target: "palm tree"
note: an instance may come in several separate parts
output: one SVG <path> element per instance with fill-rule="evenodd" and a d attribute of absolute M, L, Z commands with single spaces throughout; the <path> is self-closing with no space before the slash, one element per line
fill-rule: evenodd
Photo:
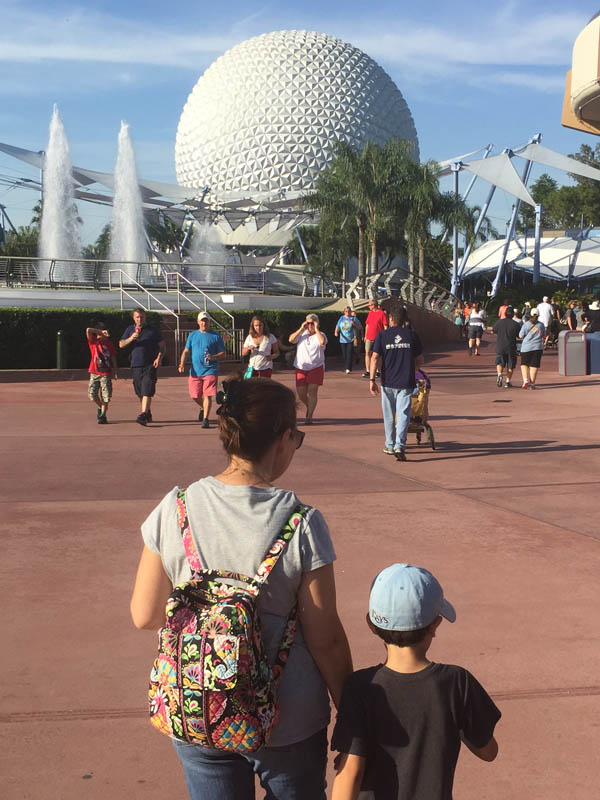
<path fill-rule="evenodd" d="M 439 185 L 439 164 L 431 161 L 424 164 L 414 164 L 405 188 L 409 207 L 406 223 L 406 230 L 409 253 L 409 268 L 414 262 L 414 251 L 418 252 L 418 274 L 421 279 L 425 279 L 426 255 L 427 245 L 432 235 L 430 229 L 431 223 L 440 223 L 443 229 L 448 229 L 454 226 L 463 227 L 466 220 L 464 201 L 451 192 L 441 192 Z"/>
<path fill-rule="evenodd" d="M 367 142 L 361 153 L 357 153 L 347 142 L 337 142 L 335 149 L 335 159 L 331 167 L 318 177 L 316 191 L 304 198 L 305 205 L 320 210 L 322 218 L 354 219 L 358 235 L 358 274 L 363 283 L 367 272 L 367 244 L 369 244 L 371 269 L 375 271 L 377 267 L 379 237 L 395 228 L 403 227 L 407 211 L 403 186 L 413 158 L 414 145 L 410 142 L 392 138 L 381 148 L 372 142 Z"/>

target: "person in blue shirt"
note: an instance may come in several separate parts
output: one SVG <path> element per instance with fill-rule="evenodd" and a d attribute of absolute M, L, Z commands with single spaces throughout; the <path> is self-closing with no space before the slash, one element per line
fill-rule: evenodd
<path fill-rule="evenodd" d="M 421 341 L 409 322 L 406 308 L 399 306 L 388 311 L 390 323 L 388 329 L 378 333 L 373 345 L 372 356 L 370 362 L 370 393 L 374 398 L 380 393 L 376 380 L 376 372 L 381 370 L 381 398 L 385 435 L 384 453 L 396 456 L 397 460 L 406 461 L 405 447 L 410 418 L 412 395 L 416 383 L 415 368 L 423 364 Z"/>
<path fill-rule="evenodd" d="M 539 319 L 538 311 L 535 307 L 531 312 L 530 320 L 524 323 L 521 328 L 519 333 L 519 337 L 522 341 L 521 348 L 521 369 L 523 382 L 522 389 L 534 389 L 538 370 L 540 367 L 546 333 L 545 327 Z"/>
<path fill-rule="evenodd" d="M 349 305 L 344 310 L 344 314 L 337 320 L 335 331 L 335 336 L 339 338 L 340 345 L 344 360 L 346 374 L 352 373 L 353 345 L 355 337 L 360 328 L 360 324 L 354 315 Z"/>
<path fill-rule="evenodd" d="M 211 320 L 208 312 L 199 312 L 197 320 L 199 330 L 193 332 L 189 335 L 180 359 L 179 372 L 184 373 L 186 357 L 190 355 L 192 365 L 189 373 L 188 384 L 190 396 L 200 408 L 198 419 L 203 428 L 209 428 L 209 415 L 212 403 L 212 399 L 217 393 L 217 380 L 219 369 L 218 362 L 227 355 L 225 345 L 220 334 L 210 331 Z"/>

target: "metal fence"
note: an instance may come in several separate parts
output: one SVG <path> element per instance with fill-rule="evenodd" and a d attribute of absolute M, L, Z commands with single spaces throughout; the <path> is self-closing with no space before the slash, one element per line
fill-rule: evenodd
<path fill-rule="evenodd" d="M 166 273 L 179 272 L 197 287 L 205 291 L 260 293 L 265 292 L 265 270 L 261 267 L 231 264 L 223 265 L 180 264 L 153 262 L 116 262 L 86 259 L 72 260 L 62 260 L 0 256 L 0 282 L 10 287 L 77 288 L 108 289 L 110 270 L 121 269 L 125 275 L 125 285 L 129 276 L 131 285 L 139 284 L 149 289 L 164 289 Z"/>

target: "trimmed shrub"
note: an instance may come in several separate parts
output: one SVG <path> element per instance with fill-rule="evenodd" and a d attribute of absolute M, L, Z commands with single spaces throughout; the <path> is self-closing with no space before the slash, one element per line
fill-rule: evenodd
<path fill-rule="evenodd" d="M 118 352 L 119 366 L 128 366 L 128 353 L 118 349 L 118 342 L 126 327 L 131 324 L 131 310 L 125 311 L 101 308 L 70 309 L 62 308 L 0 308 L 0 369 L 51 369 L 56 367 L 56 348 L 57 332 L 62 329 L 67 350 L 66 365 L 68 369 L 84 369 L 88 367 L 90 355 L 85 333 L 86 327 L 94 326 L 99 319 L 105 323 Z M 260 314 L 266 321 L 272 333 L 280 327 L 286 337 L 298 328 L 310 310 L 256 310 L 235 311 L 235 326 L 247 332 L 253 315 Z M 336 356 L 340 354 L 337 340 L 334 335 L 335 325 L 342 311 L 314 311 L 319 317 L 321 328 L 328 338 L 327 355 Z M 163 318 L 161 314 L 149 311 L 146 316 L 150 325 L 160 326 Z M 216 311 L 210 315 L 226 328 L 231 323 L 226 314 Z M 191 311 L 186 314 L 195 324 L 197 312 Z M 364 326 L 366 314 L 361 312 L 358 316 Z"/>

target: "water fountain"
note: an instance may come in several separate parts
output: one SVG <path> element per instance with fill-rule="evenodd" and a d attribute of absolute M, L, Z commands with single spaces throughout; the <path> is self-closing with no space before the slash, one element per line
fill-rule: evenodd
<path fill-rule="evenodd" d="M 144 229 L 142 199 L 138 183 L 135 157 L 128 124 L 122 121 L 118 139 L 118 152 L 114 175 L 114 191 L 110 256 L 111 261 L 120 263 L 123 270 L 130 278 L 144 282 L 146 274 L 138 275 L 137 263 L 147 261 L 148 251 Z M 122 262 L 136 262 L 131 264 Z"/>
<path fill-rule="evenodd" d="M 209 286 L 222 287 L 224 282 L 223 269 L 224 265 L 234 263 L 231 252 L 222 244 L 216 226 L 207 221 L 199 222 L 194 222 L 191 246 L 189 250 L 189 258 L 190 266 L 186 266 L 185 275 L 194 283 L 201 286 Z"/>
<path fill-rule="evenodd" d="M 52 259 L 76 259 L 80 257 L 79 226 L 73 191 L 72 168 L 69 145 L 65 129 L 55 103 L 49 130 L 49 140 L 44 160 L 43 177 L 43 203 L 40 233 L 39 258 L 48 260 L 40 262 L 39 280 L 48 280 Z M 80 278 L 81 264 L 57 261 L 53 275 L 54 280 L 66 282 Z"/>

